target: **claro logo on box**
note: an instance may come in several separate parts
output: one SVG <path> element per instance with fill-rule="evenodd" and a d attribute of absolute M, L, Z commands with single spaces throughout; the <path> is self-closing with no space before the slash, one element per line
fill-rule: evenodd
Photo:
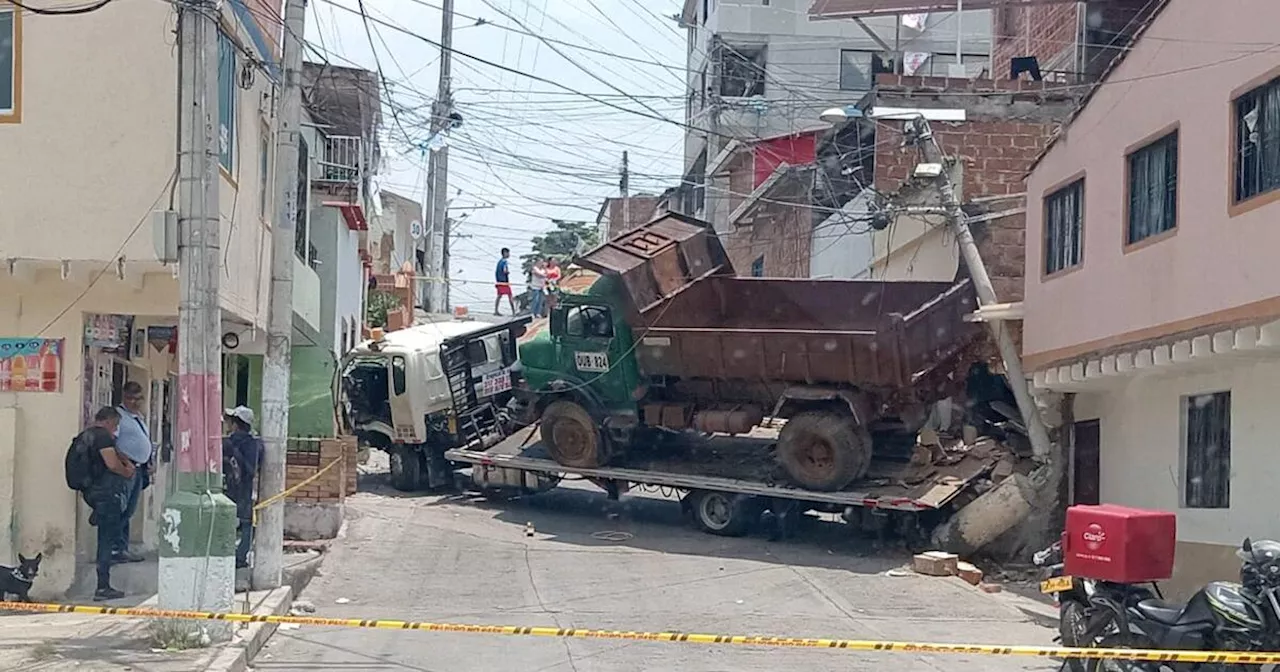
<path fill-rule="evenodd" d="M 1106 534 L 1102 527 L 1096 523 L 1091 523 L 1081 535 L 1086 547 L 1091 551 L 1098 551 L 1106 540 Z"/>

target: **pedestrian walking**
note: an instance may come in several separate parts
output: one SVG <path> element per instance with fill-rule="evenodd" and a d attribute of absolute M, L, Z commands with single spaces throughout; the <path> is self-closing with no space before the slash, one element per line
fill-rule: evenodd
<path fill-rule="evenodd" d="M 224 487 L 227 495 L 236 505 L 239 537 L 236 552 L 236 568 L 245 568 L 249 566 L 248 555 L 252 545 L 253 533 L 253 509 L 255 502 L 254 486 L 263 450 L 261 439 L 253 432 L 254 412 L 243 405 L 225 410 L 225 426 L 227 433 L 223 440 L 223 459 Z"/>
<path fill-rule="evenodd" d="M 540 318 L 545 316 L 546 297 L 545 292 L 547 277 L 545 260 L 537 259 L 531 268 L 528 289 L 530 297 L 530 311 L 533 316 Z"/>
<path fill-rule="evenodd" d="M 131 552 L 129 547 L 131 519 L 136 511 L 141 494 L 151 484 L 154 447 L 149 435 L 149 429 L 141 414 L 145 397 L 142 386 L 137 381 L 129 381 L 123 386 L 121 403 L 116 409 L 121 416 L 116 438 L 116 450 L 134 465 L 134 474 L 128 485 L 127 500 L 120 529 L 120 537 L 116 543 L 113 558 L 118 563 L 128 563 L 141 562 L 144 558 L 140 555 Z"/>
<path fill-rule="evenodd" d="M 507 297 L 512 316 L 516 315 L 516 310 L 510 280 L 509 259 L 510 249 L 505 247 L 501 249 L 495 272 L 495 283 L 497 295 L 495 299 L 494 316 L 500 315 L 500 303 L 503 296 Z"/>
<path fill-rule="evenodd" d="M 116 443 L 121 417 L 117 408 L 106 406 L 96 412 L 92 425 L 77 435 L 68 450 L 65 461 L 65 474 L 67 485 L 80 492 L 83 499 L 92 510 L 89 523 L 97 528 L 97 546 L 95 554 L 97 585 L 93 599 L 97 601 L 118 599 L 126 595 L 110 585 L 110 576 L 131 486 L 136 470 L 133 462 L 118 451 Z"/>

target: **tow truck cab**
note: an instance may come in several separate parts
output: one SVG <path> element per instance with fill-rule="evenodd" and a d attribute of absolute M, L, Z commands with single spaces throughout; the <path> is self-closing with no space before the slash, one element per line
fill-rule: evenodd
<path fill-rule="evenodd" d="M 462 445 L 499 422 L 499 409 L 511 394 L 508 368 L 515 362 L 515 342 L 529 321 L 529 317 L 498 323 L 468 320 L 437 321 L 383 334 L 381 330 L 346 354 L 340 362 L 334 380 L 337 422 L 341 430 L 356 436 L 360 444 L 389 452 L 392 485 L 402 490 L 439 487 L 450 482 L 452 469 L 443 459 L 443 451 Z"/>

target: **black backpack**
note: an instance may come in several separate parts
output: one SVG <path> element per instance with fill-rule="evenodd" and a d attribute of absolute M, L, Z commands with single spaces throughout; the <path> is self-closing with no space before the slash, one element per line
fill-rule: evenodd
<path fill-rule="evenodd" d="M 89 447 L 91 442 L 87 439 L 86 432 L 78 435 L 73 439 L 66 453 L 64 461 L 64 473 L 67 486 L 74 491 L 85 491 L 93 484 L 93 456 Z"/>

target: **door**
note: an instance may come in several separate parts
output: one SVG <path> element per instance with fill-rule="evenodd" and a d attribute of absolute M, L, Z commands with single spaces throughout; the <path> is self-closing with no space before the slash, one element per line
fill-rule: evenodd
<path fill-rule="evenodd" d="M 1096 419 L 1074 423 L 1073 466 L 1073 504 L 1095 505 L 1100 503 L 1100 421 Z"/>
<path fill-rule="evenodd" d="M 553 326 L 559 359 L 563 371 L 571 372 L 608 404 L 626 402 L 635 384 L 629 384 L 627 372 L 631 369 L 625 365 L 629 352 L 620 347 L 612 311 L 606 305 L 570 305 L 557 307 L 553 320 L 564 319 L 562 328 L 559 324 Z"/>

